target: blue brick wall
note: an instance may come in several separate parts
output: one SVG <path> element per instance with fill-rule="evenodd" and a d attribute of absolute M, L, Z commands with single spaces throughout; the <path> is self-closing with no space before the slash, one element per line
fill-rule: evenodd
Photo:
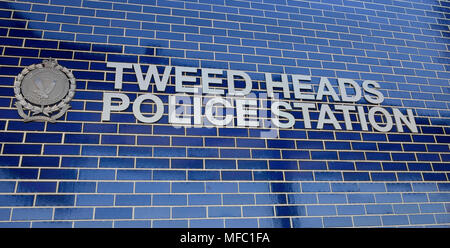
<path fill-rule="evenodd" d="M 450 110 L 450 53 L 450 5 L 448 1 L 425 0 L 253 0 L 249 1 L 213 0 L 102 0 L 18 0 L 0 2 L 0 227 L 398 227 L 449 227 L 450 223 Z M 412 108 L 415 114 L 419 133 L 408 133 L 362 131 L 355 121 L 353 131 L 306 129 L 301 124 L 302 114 L 295 115 L 298 123 L 290 130 L 280 130 L 278 139 L 260 137 L 263 129 L 231 128 L 174 128 L 167 124 L 167 108 L 163 120 L 154 124 L 143 124 L 136 121 L 130 110 L 112 114 L 110 123 L 100 122 L 103 92 L 114 92 L 114 71 L 106 66 L 106 62 L 118 62 L 243 70 L 252 76 L 255 93 L 265 92 L 264 72 L 310 75 L 315 83 L 322 77 L 378 81 L 386 98 L 382 107 Z M 15 77 L 25 67 L 51 57 L 72 70 L 77 80 L 76 96 L 68 113 L 55 123 L 23 123 L 16 111 L 13 87 Z M 134 73 L 125 71 L 123 91 L 133 100 L 139 92 Z M 167 105 L 167 95 L 174 90 L 173 79 L 165 93 L 157 93 Z M 311 121 L 316 122 L 319 114 L 314 112 Z"/>

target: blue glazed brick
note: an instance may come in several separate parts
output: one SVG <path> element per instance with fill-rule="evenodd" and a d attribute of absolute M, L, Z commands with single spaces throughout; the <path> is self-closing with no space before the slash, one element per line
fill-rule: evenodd
<path fill-rule="evenodd" d="M 225 227 L 228 228 L 256 228 L 258 227 L 258 223 L 257 219 L 226 219 L 225 222 Z"/>
<path fill-rule="evenodd" d="M 208 207 L 208 217 L 241 217 L 241 207 L 237 207 L 229 206 L 231 207 L 225 206 L 227 207 Z"/>
<path fill-rule="evenodd" d="M 149 221 L 115 221 L 114 223 L 114 227 L 117 228 L 150 228 L 151 226 L 151 222 Z"/>
<path fill-rule="evenodd" d="M 69 169 L 41 169 L 39 179 L 67 179 L 65 180 L 73 179 L 77 179 L 78 173 L 78 171 L 77 170 Z"/>
<path fill-rule="evenodd" d="M 55 155 L 79 155 L 80 153 L 80 146 L 76 145 L 45 145 L 44 148 L 44 154 Z"/>
<path fill-rule="evenodd" d="M 198 169 L 202 169 L 203 167 L 203 160 L 199 159 L 172 159 L 171 162 L 171 168 L 181 168 Z"/>
<path fill-rule="evenodd" d="M 187 196 L 185 195 L 154 195 L 153 198 L 153 205 L 158 206 L 162 206 L 171 205 L 169 206 L 176 205 L 187 205 Z"/>
<path fill-rule="evenodd" d="M 445 212 L 445 206 L 441 203 L 425 203 L 423 204 L 419 204 L 420 209 L 421 213 L 436 213 Z"/>
<path fill-rule="evenodd" d="M 402 202 L 402 195 L 400 194 L 391 193 L 387 194 L 375 194 L 376 202 L 379 203 L 398 203 Z"/>
<path fill-rule="evenodd" d="M 97 191 L 99 193 L 132 193 L 133 191 L 134 184 L 133 183 L 123 182 L 98 182 Z"/>
<path fill-rule="evenodd" d="M 0 156 L 0 166 L 18 166 L 19 164 L 19 156 Z"/>
<path fill-rule="evenodd" d="M 115 204 L 117 206 L 147 206 L 151 204 L 151 196 L 149 195 L 116 195 Z"/>
<path fill-rule="evenodd" d="M 227 182 L 207 182 L 206 185 L 206 192 L 211 193 L 231 193 L 238 192 L 238 185 L 237 183 Z"/>
<path fill-rule="evenodd" d="M 298 168 L 297 161 L 290 161 L 284 160 L 286 161 L 269 161 L 269 168 L 271 169 L 278 170 L 282 169 L 291 170 L 297 170 Z"/>
<path fill-rule="evenodd" d="M 436 183 L 412 183 L 413 191 L 416 192 L 431 192 L 438 191 L 438 187 L 437 187 Z"/>
<path fill-rule="evenodd" d="M 37 145 L 19 144 L 5 144 L 3 148 L 3 153 L 6 154 L 41 154 L 41 149 L 42 145 Z"/>
<path fill-rule="evenodd" d="M 172 193 L 191 193 L 189 192 L 196 193 L 200 193 L 205 192 L 205 185 L 204 183 L 188 182 L 187 183 L 181 182 L 175 182 L 173 183 L 172 184 Z"/>
<path fill-rule="evenodd" d="M 295 150 L 297 151 L 291 150 L 282 150 L 282 157 L 285 159 L 309 159 L 310 157 L 310 153 L 307 151 L 301 151 Z"/>
<path fill-rule="evenodd" d="M 209 180 L 219 180 L 220 178 L 220 172 L 212 171 L 189 171 L 188 174 L 188 180 L 202 180 L 200 181 Z"/>
<path fill-rule="evenodd" d="M 19 209 L 14 209 L 12 215 L 12 220 L 52 220 L 53 210 L 52 208 L 17 208 Z"/>
<path fill-rule="evenodd" d="M 376 173 L 378 172 L 372 172 L 374 173 L 370 173 L 371 177 L 373 181 L 395 181 L 397 180 L 396 175 L 395 173 L 382 172 Z"/>
<path fill-rule="evenodd" d="M 314 205 L 312 206 L 307 206 L 307 210 L 308 216 L 323 216 L 332 215 L 336 215 L 336 207 L 333 205 L 320 205 L 314 206 Z"/>
<path fill-rule="evenodd" d="M 370 227 L 381 226 L 381 220 L 380 216 L 355 216 L 354 215 L 353 220 L 355 227 Z"/>
<path fill-rule="evenodd" d="M 190 157 L 218 157 L 218 149 L 210 148 L 188 148 L 187 151 L 187 156 Z"/>
<path fill-rule="evenodd" d="M 342 174 L 338 172 L 314 172 L 316 182 L 317 181 L 342 181 Z"/>
<path fill-rule="evenodd" d="M 439 223 L 445 224 L 443 223 L 449 223 L 450 221 L 450 214 L 437 214 L 435 215 L 436 223 L 440 224 Z"/>
<path fill-rule="evenodd" d="M 117 180 L 151 180 L 152 176 L 152 171 L 144 170 L 117 170 Z"/>
<path fill-rule="evenodd" d="M 448 200 L 450 196 L 450 193 L 429 193 L 429 196 L 430 202 L 444 202 Z"/>
<path fill-rule="evenodd" d="M 194 219 L 189 221 L 189 227 L 194 228 L 223 228 L 224 226 L 224 221 L 220 219 Z"/>
<path fill-rule="evenodd" d="M 206 207 L 175 207 L 173 208 L 172 209 L 172 217 L 175 218 L 202 218 L 206 217 Z"/>
<path fill-rule="evenodd" d="M 101 169 L 80 169 L 79 174 L 79 180 L 113 180 L 116 178 L 116 174 L 115 170 Z"/>
<path fill-rule="evenodd" d="M 406 202 L 428 202 L 428 199 L 426 194 L 424 193 L 404 193 L 403 195 L 402 193 L 403 201 Z"/>
<path fill-rule="evenodd" d="M 154 150 L 154 156 L 157 157 L 186 157 L 186 149 L 184 148 L 173 148 L 155 147 Z"/>
<path fill-rule="evenodd" d="M 255 203 L 254 195 L 250 194 L 227 194 L 223 196 L 223 205 L 251 205 Z"/>
<path fill-rule="evenodd" d="M 236 169 L 236 161 L 234 160 L 217 160 L 215 159 L 211 160 L 207 159 L 206 161 L 205 159 L 205 168 L 208 169 Z"/>
<path fill-rule="evenodd" d="M 170 191 L 170 183 L 162 182 L 136 182 L 135 185 L 135 192 L 138 193 L 169 193 Z"/>
<path fill-rule="evenodd" d="M 52 193 L 56 192 L 56 188 L 57 186 L 56 182 L 19 182 L 18 185 L 17 192 L 33 192 L 37 193 L 38 192 L 42 193 L 47 192 L 49 193 L 54 192 Z"/>
<path fill-rule="evenodd" d="M 75 196 L 73 195 L 39 195 L 36 197 L 36 201 L 35 206 L 74 206 L 75 200 Z"/>
<path fill-rule="evenodd" d="M 288 181 L 313 181 L 313 173 L 311 172 L 284 172 L 285 180 Z"/>
<path fill-rule="evenodd" d="M 31 157 L 26 156 L 22 157 L 22 161 L 21 166 L 24 167 L 58 167 L 60 159 L 57 157 Z"/>
<path fill-rule="evenodd" d="M 373 194 L 363 194 L 359 193 L 357 194 L 347 194 L 349 204 L 350 203 L 373 203 L 375 202 L 375 198 Z"/>
<path fill-rule="evenodd" d="M 105 168 L 133 168 L 134 166 L 134 159 L 130 158 L 100 158 L 99 166 Z"/>
<path fill-rule="evenodd" d="M 302 192 L 330 192 L 330 184 L 328 183 L 303 183 L 301 184 Z"/>
<path fill-rule="evenodd" d="M 276 181 L 283 180 L 283 175 L 281 172 L 267 171 L 269 172 L 259 171 L 255 171 L 254 170 L 253 175 L 254 180 L 265 180 Z"/>
<path fill-rule="evenodd" d="M 223 171 L 221 172 L 222 180 L 252 180 L 252 174 L 251 172 L 241 171 Z"/>
<path fill-rule="evenodd" d="M 343 194 L 318 194 L 318 197 L 319 203 L 329 204 L 334 203 L 346 203 L 347 201 L 346 196 Z"/>
<path fill-rule="evenodd" d="M 65 137 L 64 142 L 67 143 L 80 143 L 87 144 L 85 143 L 92 144 L 98 144 L 99 142 L 99 135 L 78 134 L 66 134 Z"/>
<path fill-rule="evenodd" d="M 425 181 L 448 181 L 444 173 L 423 173 L 424 182 Z"/>
<path fill-rule="evenodd" d="M 0 192 L 3 193 L 11 193 L 15 191 L 16 182 L 10 181 L 4 181 L 0 182 Z"/>
<path fill-rule="evenodd" d="M 336 206 L 338 215 L 365 215 L 366 211 L 364 207 L 364 205 L 338 205 Z M 357 226 L 356 224 L 355 222 L 355 226 Z"/>
<path fill-rule="evenodd" d="M 323 225 L 322 218 L 314 217 L 306 217 L 302 218 L 294 218 L 292 219 L 293 227 L 296 228 L 320 228 L 324 227 Z"/>
<path fill-rule="evenodd" d="M 343 172 L 344 180 L 345 181 L 370 181 L 369 173 L 363 172 Z"/>
<path fill-rule="evenodd" d="M 409 215 L 409 219 L 411 224 L 435 224 L 435 220 L 433 216 L 433 215 L 428 214 L 430 215 Z"/>
<path fill-rule="evenodd" d="M 189 197 L 188 201 L 189 205 L 222 205 L 222 203 L 221 196 L 218 194 L 191 194 L 193 195 L 189 195 Z"/>
<path fill-rule="evenodd" d="M 169 168 L 169 160 L 167 159 L 143 159 L 137 158 L 136 161 L 136 168 Z"/>
<path fill-rule="evenodd" d="M 367 214 L 392 214 L 394 213 L 392 205 L 384 204 L 380 204 L 376 205 L 366 205 L 366 210 Z"/>
<path fill-rule="evenodd" d="M 408 225 L 409 223 L 408 216 L 406 215 L 390 215 L 392 216 L 386 215 L 388 216 L 381 216 L 383 224 L 383 226 L 402 225 Z"/>
<path fill-rule="evenodd" d="M 96 191 L 96 183 L 94 182 L 60 182 L 59 185 L 58 192 L 63 193 L 92 193 Z"/>
<path fill-rule="evenodd" d="M 175 171 L 161 170 L 157 170 L 153 172 L 153 180 L 186 180 L 186 171 Z"/>
<path fill-rule="evenodd" d="M 349 217 L 324 217 L 323 219 L 324 227 L 352 227 L 353 225 L 352 219 Z"/>
<path fill-rule="evenodd" d="M 95 219 L 131 219 L 132 215 L 132 208 L 97 208 L 95 214 Z"/>
<path fill-rule="evenodd" d="M 101 143 L 104 144 L 123 144 L 134 145 L 135 143 L 135 138 L 134 136 L 124 135 L 102 135 L 102 138 Z"/>
<path fill-rule="evenodd" d="M 386 187 L 388 192 L 408 192 L 412 191 L 412 188 L 410 183 L 386 183 Z"/>
<path fill-rule="evenodd" d="M 289 219 L 290 218 L 263 218 L 259 220 L 259 227 L 262 228 L 290 228 L 291 226 Z M 293 222 L 295 220 L 294 218 Z M 309 219 L 311 219 L 310 217 Z M 319 219 L 318 217 L 317 219 Z"/>
<path fill-rule="evenodd" d="M 102 145 L 102 146 L 89 145 L 87 146 L 82 146 L 81 154 L 84 155 L 99 156 L 97 155 L 109 156 L 115 156 L 117 152 L 117 147 L 115 146 L 106 146 Z"/>
<path fill-rule="evenodd" d="M 62 158 L 61 167 L 92 167 L 96 168 L 98 165 L 98 158 L 94 157 L 64 157 Z"/>
<path fill-rule="evenodd" d="M 34 195 L 0 195 L 0 206 L 4 207 L 9 206 L 33 206 L 35 197 Z"/>
<path fill-rule="evenodd" d="M 152 227 L 155 228 L 187 228 L 188 226 L 188 221 L 186 220 L 154 220 L 153 223 Z"/>
<path fill-rule="evenodd" d="M 394 212 L 397 214 L 406 214 L 415 213 L 419 213 L 419 208 L 417 204 L 394 204 Z"/>
<path fill-rule="evenodd" d="M 75 221 L 74 223 L 74 227 L 77 228 L 112 228 L 113 226 L 113 222 L 111 221 Z"/>
<path fill-rule="evenodd" d="M 150 147 L 119 147 L 119 153 L 118 151 L 119 156 L 130 156 L 139 157 L 137 156 L 151 157 L 153 153 L 152 148 Z"/>

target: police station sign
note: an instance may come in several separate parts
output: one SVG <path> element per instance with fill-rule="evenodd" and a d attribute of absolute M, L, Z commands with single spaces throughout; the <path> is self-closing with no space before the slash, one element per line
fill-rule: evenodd
<path fill-rule="evenodd" d="M 149 91 L 152 83 L 155 92 L 166 93 L 173 70 L 174 74 L 175 94 L 171 93 L 168 97 L 168 123 L 177 126 L 212 127 L 238 127 L 291 128 L 297 123 L 293 111 L 301 112 L 304 128 L 323 129 L 325 124 L 329 124 L 338 130 L 353 130 L 353 122 L 358 121 L 363 131 L 369 131 L 369 124 L 375 131 L 388 132 L 392 130 L 395 124 L 397 132 L 405 132 L 404 125 L 413 133 L 418 132 L 413 111 L 408 108 L 404 114 L 397 108 L 391 107 L 392 115 L 386 108 L 379 106 L 385 100 L 378 83 L 367 79 L 360 86 L 355 80 L 338 78 L 338 91 L 333 87 L 328 78 L 322 76 L 315 93 L 310 75 L 297 75 L 277 74 L 278 80 L 270 73 L 265 73 L 265 86 L 263 90 L 254 91 L 252 80 L 248 73 L 241 71 L 204 68 L 161 66 L 161 76 L 156 65 L 149 65 L 145 74 L 140 64 L 120 63 L 109 62 L 106 66 L 115 70 L 114 90 L 122 90 L 124 69 L 132 70 L 135 74 L 140 92 Z M 46 60 L 39 64 L 31 65 L 23 70 L 16 79 L 14 87 L 18 112 L 25 121 L 57 121 L 70 107 L 69 103 L 74 97 L 76 85 L 74 76 L 68 69 L 60 65 L 54 60 Z M 101 121 L 110 121 L 112 113 L 124 111 L 132 105 L 133 116 L 142 123 L 157 123 L 164 115 L 164 105 L 161 97 L 152 93 L 139 94 L 132 104 L 128 95 L 121 92 L 104 92 Z M 312 123 L 311 118 L 312 111 L 319 112 L 318 121 Z M 153 105 L 153 111 L 142 111 L 142 105 Z M 344 125 L 338 122 L 337 114 L 343 115 Z M 357 104 L 362 99 L 373 106 Z M 328 103 L 327 98 L 332 99 L 332 104 Z M 358 118 L 352 120 L 352 114 Z"/>
<path fill-rule="evenodd" d="M 130 69 L 134 71 L 140 91 L 148 91 L 151 83 L 155 83 L 155 92 L 166 92 L 172 71 L 175 71 L 175 94 L 169 95 L 168 114 L 168 123 L 179 126 L 187 126 L 248 127 L 264 127 L 291 128 L 296 124 L 295 116 L 290 111 L 297 110 L 301 111 L 305 128 L 323 129 L 325 124 L 331 124 L 335 129 L 353 130 L 351 114 L 356 114 L 362 130 L 369 131 L 369 124 L 378 132 L 390 132 L 395 124 L 398 132 L 404 132 L 403 124 L 412 132 L 418 132 L 412 109 L 406 109 L 406 115 L 397 108 L 392 108 L 392 114 L 385 108 L 379 106 L 384 100 L 384 96 L 380 90 L 380 86 L 376 81 L 366 80 L 360 85 L 352 79 L 338 79 L 338 93 L 333 87 L 328 78 L 322 76 L 316 94 L 313 90 L 311 76 L 301 75 L 291 75 L 281 74 L 281 80 L 274 80 L 274 75 L 265 72 L 265 92 L 257 94 L 252 92 L 253 86 L 251 77 L 243 71 L 202 68 L 164 66 L 161 76 L 156 65 L 149 65 L 145 75 L 140 64 L 120 63 L 109 62 L 106 67 L 115 68 L 115 89 L 121 91 L 124 69 Z M 132 104 L 133 113 L 137 120 L 144 123 L 156 123 L 162 118 L 164 111 L 163 101 L 157 95 L 150 93 L 139 94 Z M 102 121 L 110 121 L 111 113 L 123 111 L 130 107 L 130 99 L 126 94 L 117 92 L 105 92 L 102 115 Z M 154 104 L 154 111 L 150 113 L 143 113 L 140 106 L 145 102 Z M 319 111 L 318 122 L 313 126 L 311 119 L 311 113 L 314 109 Z M 373 106 L 363 106 L 356 103 L 363 98 Z M 344 121 L 344 125 L 339 124 L 335 114 L 342 114 Z M 327 95 L 332 99 L 333 104 L 323 101 Z M 235 87 L 239 81 L 243 87 Z M 318 110 L 315 102 L 320 102 Z M 268 116 L 265 110 L 270 109 Z M 274 91 L 281 91 L 280 95 Z"/>

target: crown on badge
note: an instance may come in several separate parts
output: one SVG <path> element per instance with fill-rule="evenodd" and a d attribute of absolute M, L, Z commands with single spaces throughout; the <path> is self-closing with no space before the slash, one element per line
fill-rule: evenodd
<path fill-rule="evenodd" d="M 58 64 L 56 60 L 57 59 L 49 58 L 51 59 L 43 60 L 42 65 L 43 63 L 44 67 L 54 67 Z"/>

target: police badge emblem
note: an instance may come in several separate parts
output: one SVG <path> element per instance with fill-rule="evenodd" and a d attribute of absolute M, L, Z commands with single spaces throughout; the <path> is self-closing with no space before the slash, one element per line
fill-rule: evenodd
<path fill-rule="evenodd" d="M 16 105 L 19 115 L 23 118 L 25 122 L 34 121 L 47 121 L 54 122 L 59 118 L 65 114 L 70 107 L 69 103 L 73 98 L 75 93 L 76 83 L 74 75 L 66 68 L 58 64 L 56 60 L 55 59 L 45 60 L 40 64 L 33 64 L 24 69 L 17 77 L 14 84 L 14 92 L 17 100 Z"/>

